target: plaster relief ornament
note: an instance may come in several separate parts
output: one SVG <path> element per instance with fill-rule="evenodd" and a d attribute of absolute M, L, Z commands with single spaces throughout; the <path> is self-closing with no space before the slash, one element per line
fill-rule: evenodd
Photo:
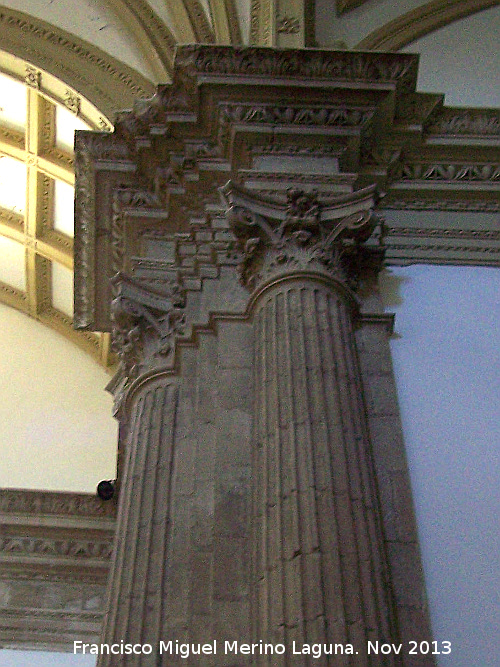
<path fill-rule="evenodd" d="M 381 258 L 383 254 L 381 233 L 377 234 L 378 221 L 373 212 L 377 197 L 374 186 L 340 198 L 333 204 L 326 206 L 319 201 L 317 191 L 307 192 L 292 188 L 287 191 L 287 204 L 283 206 L 260 199 L 230 183 L 221 190 L 229 206 L 227 217 L 232 230 L 237 238 L 242 257 L 240 272 L 242 283 L 251 290 L 285 274 L 300 273 L 320 273 L 336 279 L 351 288 L 355 288 L 361 271 L 369 255 Z M 372 243 L 369 247 L 362 245 L 370 239 Z"/>

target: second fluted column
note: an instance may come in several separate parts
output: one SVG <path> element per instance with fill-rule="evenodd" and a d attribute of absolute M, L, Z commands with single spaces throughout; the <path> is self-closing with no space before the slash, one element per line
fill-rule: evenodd
<path fill-rule="evenodd" d="M 290 192 L 288 208 L 267 207 L 247 194 L 233 188 L 225 193 L 232 205 L 230 213 L 232 226 L 244 252 L 240 275 L 253 292 L 250 307 L 254 330 L 253 544 L 252 564 L 254 639 L 287 646 L 283 655 L 261 655 L 257 665 L 398 665 L 396 657 L 369 654 L 367 641 L 394 641 L 396 631 L 393 624 L 382 532 L 354 336 L 356 300 L 351 288 L 364 261 L 372 263 L 379 250 L 361 246 L 375 227 L 368 205 L 369 192 L 362 201 L 332 211 L 322 210 L 312 195 Z M 314 643 L 324 645 L 319 657 L 307 652 Z"/>

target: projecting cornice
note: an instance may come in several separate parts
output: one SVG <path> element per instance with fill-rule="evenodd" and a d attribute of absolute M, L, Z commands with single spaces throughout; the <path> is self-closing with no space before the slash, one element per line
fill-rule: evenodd
<path fill-rule="evenodd" d="M 280 205 L 285 204 L 287 190 L 316 191 L 323 207 L 340 197 L 373 185 L 384 195 L 377 209 L 389 212 L 386 261 L 397 263 L 420 261 L 498 265 L 498 248 L 485 245 L 487 238 L 471 237 L 467 243 L 449 244 L 449 234 L 499 232 L 491 214 L 471 221 L 460 212 L 492 214 L 499 211 L 500 163 L 497 153 L 500 142 L 500 111 L 492 109 L 455 109 L 443 107 L 443 95 L 416 92 L 418 56 L 409 54 L 308 50 L 188 46 L 178 48 L 172 84 L 159 87 L 155 96 L 118 117 L 114 134 L 81 133 L 77 139 L 76 266 L 76 320 L 80 327 L 110 327 L 109 308 L 112 298 L 109 279 L 118 271 L 129 271 L 132 255 L 145 259 L 156 233 L 171 253 L 169 270 L 178 266 L 177 235 L 192 234 L 193 224 L 209 220 L 220 203 L 217 192 L 228 180 Z M 422 211 L 456 212 L 452 219 L 444 215 L 427 231 L 407 235 L 404 241 L 392 232 L 400 224 L 391 217 L 394 210 L 415 212 L 413 221 L 399 226 L 415 229 Z M 99 256 L 112 258 L 105 265 L 97 261 Z"/>

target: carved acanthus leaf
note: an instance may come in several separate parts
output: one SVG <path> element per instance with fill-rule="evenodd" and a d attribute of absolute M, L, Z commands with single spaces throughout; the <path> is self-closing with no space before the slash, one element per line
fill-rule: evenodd
<path fill-rule="evenodd" d="M 416 78 L 417 58 L 410 54 L 353 53 L 346 51 L 306 51 L 290 49 L 271 51 L 267 49 L 255 47 L 230 48 L 222 46 L 208 48 L 200 45 L 181 47 L 178 52 L 182 58 L 183 66 L 189 67 L 193 74 L 260 76 L 278 76 L 312 78 L 333 78 L 350 81 L 373 80 L 380 82 L 405 82 L 407 88 L 414 88 Z"/>
<path fill-rule="evenodd" d="M 402 164 L 398 170 L 394 174 L 394 178 L 404 181 L 440 181 L 463 182 L 493 182 L 498 183 L 500 180 L 500 163 L 452 163 L 448 162 L 446 163 L 422 163 Z"/>
<path fill-rule="evenodd" d="M 289 189 L 287 206 L 281 206 L 260 200 L 229 184 L 222 191 L 229 205 L 227 215 L 229 223 L 239 243 L 242 259 L 240 267 L 242 282 L 251 289 L 277 276 L 301 272 L 325 273 L 353 287 L 358 277 L 361 255 L 366 253 L 362 246 L 373 234 L 377 223 L 371 211 L 376 201 L 374 188 L 368 188 L 326 207 L 319 202 L 317 193 Z"/>
<path fill-rule="evenodd" d="M 433 135 L 474 136 L 494 137 L 498 138 L 500 135 L 500 111 L 491 109 L 464 109 L 444 108 L 438 115 L 433 116 L 432 120 L 426 128 L 427 133 Z"/>
<path fill-rule="evenodd" d="M 160 290 L 156 291 L 149 290 L 139 283 L 119 273 L 112 280 L 115 295 L 111 308 L 113 324 L 113 346 L 119 356 L 121 363 L 121 374 L 129 379 L 135 376 L 141 367 L 153 365 L 158 357 L 171 357 L 174 350 L 175 338 L 184 331 L 185 323 L 184 307 L 185 303 L 185 294 L 178 284 L 165 280 Z"/>
<path fill-rule="evenodd" d="M 262 124 L 297 125 L 312 126 L 344 126 L 354 127 L 361 126 L 370 121 L 373 116 L 374 109 L 370 107 L 350 107 L 339 105 L 333 106 L 327 105 L 323 106 L 287 105 L 279 106 L 268 104 L 226 104 L 221 107 L 222 120 L 231 123 Z"/>

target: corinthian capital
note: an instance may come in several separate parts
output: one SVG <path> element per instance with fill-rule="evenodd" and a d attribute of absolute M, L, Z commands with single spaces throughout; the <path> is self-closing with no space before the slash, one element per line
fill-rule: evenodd
<path fill-rule="evenodd" d="M 121 359 L 121 373 L 129 378 L 137 374 L 140 368 L 155 365 L 160 360 L 166 361 L 173 353 L 176 336 L 182 333 L 185 323 L 184 308 L 185 296 L 178 284 L 165 281 L 160 290 L 152 291 L 120 272 L 112 280 L 115 295 L 111 308 L 113 324 L 113 346 Z"/>
<path fill-rule="evenodd" d="M 279 205 L 255 196 L 229 182 L 221 191 L 228 206 L 227 217 L 232 230 L 238 240 L 243 257 L 240 266 L 241 280 L 250 290 L 278 277 L 300 273 L 318 273 L 333 277 L 352 287 L 357 280 L 369 256 L 382 256 L 381 235 L 375 233 L 378 223 L 373 211 L 377 198 L 375 185 L 339 198 L 334 204 L 322 205 L 316 193 L 290 189 L 287 194 L 287 205 Z"/>

